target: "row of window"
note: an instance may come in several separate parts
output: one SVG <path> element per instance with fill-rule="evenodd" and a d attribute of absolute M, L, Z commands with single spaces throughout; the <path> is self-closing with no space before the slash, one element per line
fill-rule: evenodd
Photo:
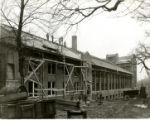
<path fill-rule="evenodd" d="M 38 96 L 38 91 L 36 89 L 38 88 L 38 84 L 31 82 L 28 83 L 28 90 L 30 94 L 29 94 L 30 96 Z M 55 94 L 54 91 L 52 89 L 55 88 L 55 82 L 48 82 L 48 88 L 52 90 L 48 90 L 48 95 L 54 95 Z M 34 90 L 34 93 L 33 93 L 33 90 Z M 33 95 L 34 94 L 34 95 Z"/>
<path fill-rule="evenodd" d="M 107 76 L 109 75 L 107 73 L 104 77 L 104 74 L 95 72 L 93 72 L 92 76 L 93 74 L 92 87 L 93 91 L 99 91 L 101 87 L 101 90 L 116 89 L 127 88 L 131 87 L 131 78 L 127 77 L 123 76 L 125 77 L 120 77 L 116 75 Z"/>
<path fill-rule="evenodd" d="M 38 95 L 38 91 L 36 90 L 38 88 L 38 85 L 36 83 L 30 82 L 28 83 L 28 89 L 30 94 L 29 94 L 30 96 L 37 96 Z M 48 90 L 48 95 L 54 95 L 56 93 L 52 89 L 56 87 L 55 82 L 54 81 L 48 82 L 48 89 L 50 89 L 50 90 Z M 81 86 L 81 84 L 79 82 L 74 82 L 74 88 L 75 90 L 81 90 L 83 86 Z M 71 90 L 69 89 L 69 86 L 67 87 L 67 89 L 66 89 L 68 91 L 68 90 Z M 64 83 L 62 83 L 64 88 Z M 34 90 L 34 93 L 33 93 L 33 90 Z M 70 86 L 71 88 L 72 86 Z M 34 94 L 34 95 L 33 95 Z"/>
<path fill-rule="evenodd" d="M 48 74 L 56 74 L 56 67 L 57 69 L 56 63 L 49 63 L 48 66 Z M 75 68 L 73 72 L 74 74 L 74 76 L 79 76 L 80 72 L 80 69 L 79 68 Z M 67 69 L 65 66 L 65 75 L 69 75 L 70 71 L 71 71 L 71 67 L 69 66 L 67 66 Z"/>
<path fill-rule="evenodd" d="M 8 80 L 12 80 L 15 79 L 15 67 L 13 63 L 8 63 L 7 66 L 7 78 Z M 48 66 L 48 74 L 56 74 L 56 63 L 49 63 Z M 79 76 L 80 72 L 80 69 L 76 68 L 75 70 L 74 68 L 74 76 Z M 67 67 L 67 70 L 65 67 L 65 75 L 69 75 L 70 71 L 71 71 L 71 68 L 69 67 Z M 28 68 L 31 73 L 32 69 L 30 65 L 29 68 Z M 35 66 L 33 66 L 33 69 L 37 67 Z M 68 72 L 69 70 L 69 73 Z"/>

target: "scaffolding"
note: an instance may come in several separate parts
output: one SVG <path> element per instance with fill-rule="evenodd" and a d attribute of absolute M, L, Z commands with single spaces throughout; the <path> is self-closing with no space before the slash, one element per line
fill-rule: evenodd
<path fill-rule="evenodd" d="M 28 70 L 27 74 L 28 73 L 30 74 L 26 75 L 24 83 L 25 85 L 28 81 L 33 82 L 32 87 L 32 97 L 34 97 L 38 95 L 42 96 L 42 98 L 44 97 L 59 96 L 61 95 L 57 95 L 57 92 L 62 91 L 64 96 L 68 93 L 82 92 L 80 91 L 82 91 L 86 93 L 87 83 L 86 76 L 87 78 L 87 72 L 86 72 L 88 67 L 86 66 L 75 66 L 74 64 L 66 63 L 65 60 L 63 62 L 55 60 L 42 58 L 43 59 L 39 59 L 31 57 L 30 58 L 26 58 L 26 61 L 28 61 L 28 64 L 30 68 L 30 72 L 28 68 Z M 37 74 L 37 71 L 44 66 L 45 61 L 46 62 L 51 62 L 59 64 L 62 64 L 64 67 L 64 71 L 66 68 L 66 70 L 68 74 L 68 78 L 66 82 L 64 82 L 64 88 L 62 89 L 50 88 L 46 88 L 43 86 L 44 78 L 43 76 L 42 80 L 40 80 Z M 75 68 L 79 68 L 81 69 L 81 73 L 83 77 L 82 78 L 84 86 L 85 89 L 81 90 L 75 90 L 72 78 L 72 75 L 74 71 L 74 69 L 77 69 Z M 69 90 L 69 91 L 66 90 L 69 83 L 72 85 L 73 90 Z M 54 91 L 56 94 L 49 96 L 46 91 L 50 91 L 50 92 Z M 38 84 L 41 87 L 39 88 L 35 88 L 34 83 Z M 42 74 L 44 74 L 44 67 L 42 70 Z M 69 71 L 68 67 L 68 65 L 71 69 Z M 36 94 L 35 91 L 38 91 Z M 34 80 L 33 78 L 34 76 Z"/>

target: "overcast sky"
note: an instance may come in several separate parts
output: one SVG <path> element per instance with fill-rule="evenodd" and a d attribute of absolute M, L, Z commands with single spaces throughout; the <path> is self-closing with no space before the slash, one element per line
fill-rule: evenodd
<path fill-rule="evenodd" d="M 66 42 L 68 47 L 71 47 L 71 36 L 73 35 L 77 35 L 78 43 L 78 50 L 85 52 L 87 51 L 91 54 L 100 58 L 105 58 L 106 54 L 113 54 L 118 53 L 120 57 L 121 56 L 125 56 L 131 54 L 137 45 L 139 41 L 144 41 L 145 39 L 145 31 L 140 22 L 139 21 L 138 23 L 136 19 L 131 18 L 130 14 L 125 16 L 120 17 L 116 17 L 115 13 L 104 12 L 104 13 L 97 15 L 87 19 L 81 23 L 79 24 L 77 29 L 75 28 L 67 34 L 67 36 L 63 38 Z M 45 38 L 46 33 L 39 30 L 35 29 L 31 26 L 28 27 L 30 28 L 26 28 L 26 31 Z M 144 71 L 143 70 L 141 74 L 139 71 L 140 71 L 140 67 L 138 67 L 138 80 L 139 80 L 145 77 L 146 75 Z M 58 38 L 64 35 L 65 31 L 61 30 L 53 37 Z M 122 10 L 125 5 L 123 6 L 123 5 L 118 7 L 121 9 Z M 135 8 L 133 7 L 128 7 L 131 8 Z M 130 0 L 127 1 L 130 2 Z"/>
<path fill-rule="evenodd" d="M 71 47 L 71 36 L 73 35 L 77 35 L 78 43 L 78 50 L 80 50 L 84 52 L 87 51 L 91 54 L 98 57 L 103 58 L 105 58 L 106 54 L 113 54 L 118 53 L 120 57 L 121 56 L 125 56 L 130 54 L 133 53 L 134 48 L 136 47 L 139 42 L 140 41 L 144 41 L 145 39 L 145 31 L 141 24 L 134 19 L 129 16 L 119 17 L 113 17 L 109 15 L 102 15 L 95 16 L 92 18 L 85 21 L 79 25 L 77 30 L 75 29 L 70 32 L 65 39 L 67 43 L 68 46 Z M 140 68 L 141 68 L 139 65 L 138 70 L 138 80 L 139 80 L 145 77 L 146 75 L 145 71 L 140 72 Z"/>
<path fill-rule="evenodd" d="M 133 53 L 134 47 L 135 49 L 140 41 L 145 41 L 146 37 L 145 34 L 145 30 L 141 23 L 134 19 L 129 15 L 128 15 L 121 17 L 116 17 L 116 15 L 111 13 L 104 13 L 87 19 L 78 25 L 78 27 L 74 27 L 69 33 L 68 31 L 66 36 L 63 35 L 67 32 L 62 30 L 64 29 L 60 29 L 57 34 L 53 35 L 57 40 L 58 38 L 63 36 L 64 37 L 64 41 L 66 41 L 68 47 L 71 47 L 71 39 L 72 35 L 77 35 L 77 39 L 78 50 L 84 52 L 88 51 L 90 54 L 100 58 L 105 58 L 107 53 L 108 54 L 114 54 L 118 52 L 119 56 L 124 56 L 129 55 Z M 145 71 L 143 69 L 141 73 L 141 66 L 138 66 L 137 76 L 139 81 L 147 76 L 147 75 Z M 36 33 L 40 36 L 46 38 L 46 33 L 44 32 L 37 31 L 37 29 L 29 28 L 29 31 L 34 34 Z"/>

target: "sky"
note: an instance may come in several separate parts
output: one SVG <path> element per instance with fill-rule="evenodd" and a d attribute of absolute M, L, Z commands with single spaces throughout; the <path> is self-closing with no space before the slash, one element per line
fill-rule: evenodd
<path fill-rule="evenodd" d="M 77 49 L 80 51 L 84 52 L 88 51 L 90 54 L 100 58 L 106 58 L 107 53 L 108 54 L 114 54 L 118 52 L 119 56 L 124 56 L 132 54 L 134 50 L 137 46 L 139 42 L 143 42 L 146 38 L 145 34 L 145 30 L 142 24 L 135 19 L 130 16 L 131 15 L 127 15 L 120 17 L 119 17 L 114 14 L 107 13 L 104 13 L 97 15 L 87 19 L 79 24 L 78 27 L 73 27 L 70 31 L 66 33 L 63 28 L 58 31 L 54 36 L 58 41 L 59 37 L 63 37 L 68 47 L 71 47 L 72 41 L 72 36 L 75 35 L 77 36 Z M 141 67 L 139 64 L 137 68 L 137 76 L 138 80 L 140 80 L 146 77 L 147 75 L 144 69 L 141 72 Z M 28 31 L 34 34 L 36 33 L 40 36 L 46 38 L 46 34 L 45 32 L 37 31 L 37 29 L 30 28 L 26 31 Z"/>
<path fill-rule="evenodd" d="M 118 53 L 120 57 L 121 56 L 125 56 L 130 54 L 133 53 L 134 48 L 138 45 L 139 41 L 143 41 L 146 39 L 145 34 L 145 30 L 141 23 L 137 21 L 138 20 L 132 18 L 130 14 L 124 15 L 120 17 L 116 14 L 118 12 L 107 13 L 109 12 L 104 12 L 104 13 L 96 15 L 85 20 L 78 25 L 78 27 L 75 27 L 70 31 L 68 33 L 64 38 L 64 33 L 67 33 L 62 29 L 53 37 L 58 38 L 63 36 L 65 41 L 66 41 L 68 47 L 71 47 L 71 39 L 72 35 L 76 35 L 77 36 L 77 40 L 78 50 L 85 52 L 88 51 L 90 54 L 100 58 L 105 58 L 107 53 L 108 54 L 113 54 Z M 35 29 L 31 26 L 28 28 L 30 29 L 26 28 L 26 31 L 37 35 L 46 38 L 46 34 L 39 30 Z M 140 80 L 146 76 L 146 74 L 144 70 L 140 73 L 141 66 L 138 66 L 138 70 L 137 74 L 138 76 L 138 80 Z M 125 5 L 123 7 L 123 5 L 118 8 L 122 10 Z M 132 8 L 136 8 L 134 7 L 129 7 Z"/>
<path fill-rule="evenodd" d="M 146 39 L 145 34 L 145 30 L 142 26 L 137 20 L 130 17 L 131 16 L 117 17 L 113 17 L 109 15 L 99 15 L 91 18 L 78 25 L 77 29 L 75 28 L 71 31 L 68 34 L 65 38 L 64 38 L 66 42 L 68 47 L 71 47 L 71 39 L 72 35 L 77 35 L 77 40 L 78 50 L 85 52 L 87 51 L 91 54 L 100 58 L 105 58 L 107 53 L 108 54 L 114 54 L 118 52 L 119 56 L 124 56 L 129 55 L 133 53 L 134 47 L 135 49 L 140 41 L 144 41 Z M 143 78 L 147 75 L 144 70 L 141 73 L 141 66 L 138 66 L 137 75 L 138 73 L 138 80 L 144 79 Z M 58 35 L 61 36 L 61 35 L 62 34 Z"/>

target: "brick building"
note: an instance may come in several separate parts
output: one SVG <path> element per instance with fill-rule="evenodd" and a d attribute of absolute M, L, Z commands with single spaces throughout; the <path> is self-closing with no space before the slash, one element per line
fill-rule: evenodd
<path fill-rule="evenodd" d="M 131 89 L 134 85 L 137 80 L 133 81 L 134 74 L 132 71 L 124 69 L 119 62 L 114 64 L 102 59 L 96 57 L 89 54 L 88 52 L 84 53 L 77 50 L 77 37 L 75 36 L 72 37 L 72 48 L 68 48 L 62 44 L 62 37 L 59 41 L 59 43 L 55 43 L 55 42 L 24 32 L 22 34 L 22 41 L 24 53 L 25 60 L 24 65 L 24 71 L 25 79 L 24 84 L 28 90 L 29 96 L 33 97 L 43 95 L 51 97 L 52 96 L 67 96 L 73 94 L 78 95 L 82 93 L 86 94 L 88 89 L 90 92 L 90 96 L 95 98 L 97 93 L 102 93 L 105 99 L 111 99 L 123 96 L 122 95 L 123 91 Z M 0 51 L 0 88 L 6 86 L 11 87 L 20 85 L 20 79 L 18 67 L 18 56 L 16 48 L 15 38 L 12 31 L 10 27 L 5 25 L 1 25 Z"/>

